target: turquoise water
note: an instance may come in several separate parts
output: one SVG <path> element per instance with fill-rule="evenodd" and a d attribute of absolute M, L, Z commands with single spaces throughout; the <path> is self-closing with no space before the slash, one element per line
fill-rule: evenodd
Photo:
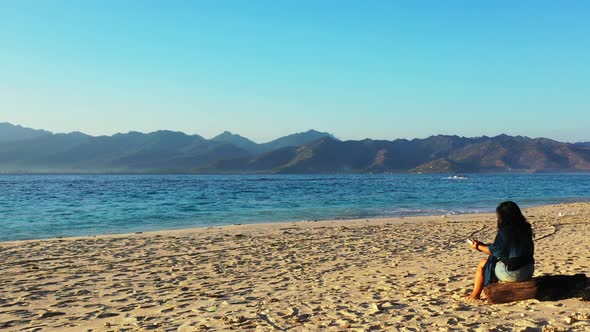
<path fill-rule="evenodd" d="M 524 207 L 542 204 L 590 200 L 590 173 L 569 173 L 565 174 L 471 174 L 468 179 L 452 179 L 444 175 L 403 174 L 385 175 L 0 175 L 0 241 L 132 232 L 141 231 L 281 221 L 363 218 L 441 214 L 454 214 L 491 211 L 503 200 L 512 199 Z"/>

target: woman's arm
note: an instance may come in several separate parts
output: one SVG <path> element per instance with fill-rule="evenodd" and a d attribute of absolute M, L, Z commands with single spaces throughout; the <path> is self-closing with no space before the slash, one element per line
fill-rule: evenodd
<path fill-rule="evenodd" d="M 489 249 L 489 245 L 487 245 L 477 240 L 473 240 L 471 247 L 476 250 L 483 252 L 489 255 L 491 255 L 491 251 Z"/>

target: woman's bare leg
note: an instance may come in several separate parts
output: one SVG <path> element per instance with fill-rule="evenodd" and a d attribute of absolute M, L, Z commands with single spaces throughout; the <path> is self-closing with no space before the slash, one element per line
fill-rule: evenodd
<path fill-rule="evenodd" d="M 474 299 L 479 299 L 481 293 L 483 289 L 484 281 L 484 266 L 487 260 L 488 259 L 482 259 L 478 265 L 476 271 L 474 283 L 474 287 L 472 293 L 467 297 Z"/>

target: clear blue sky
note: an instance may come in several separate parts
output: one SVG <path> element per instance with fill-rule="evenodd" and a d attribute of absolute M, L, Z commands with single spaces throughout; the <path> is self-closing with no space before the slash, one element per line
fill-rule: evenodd
<path fill-rule="evenodd" d="M 471 136 L 505 134 L 548 137 L 568 141 L 590 140 L 590 2 L 582 1 L 301 1 L 247 1 L 243 0 L 181 1 L 104 1 L 17 1 L 0 1 L 0 120 L 60 132 L 79 130 L 94 135 L 131 131 L 176 130 L 212 137 L 226 129 L 261 142 L 291 133 L 314 129 L 331 132 L 341 139 L 387 139 L 424 137 L 438 133 Z"/>

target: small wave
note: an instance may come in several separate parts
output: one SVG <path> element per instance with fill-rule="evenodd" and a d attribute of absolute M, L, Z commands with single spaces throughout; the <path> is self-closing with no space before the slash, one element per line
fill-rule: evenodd
<path fill-rule="evenodd" d="M 450 176 L 443 179 L 454 180 L 467 180 L 470 178 L 466 176 L 458 175 L 459 176 L 455 175 L 457 176 Z"/>

